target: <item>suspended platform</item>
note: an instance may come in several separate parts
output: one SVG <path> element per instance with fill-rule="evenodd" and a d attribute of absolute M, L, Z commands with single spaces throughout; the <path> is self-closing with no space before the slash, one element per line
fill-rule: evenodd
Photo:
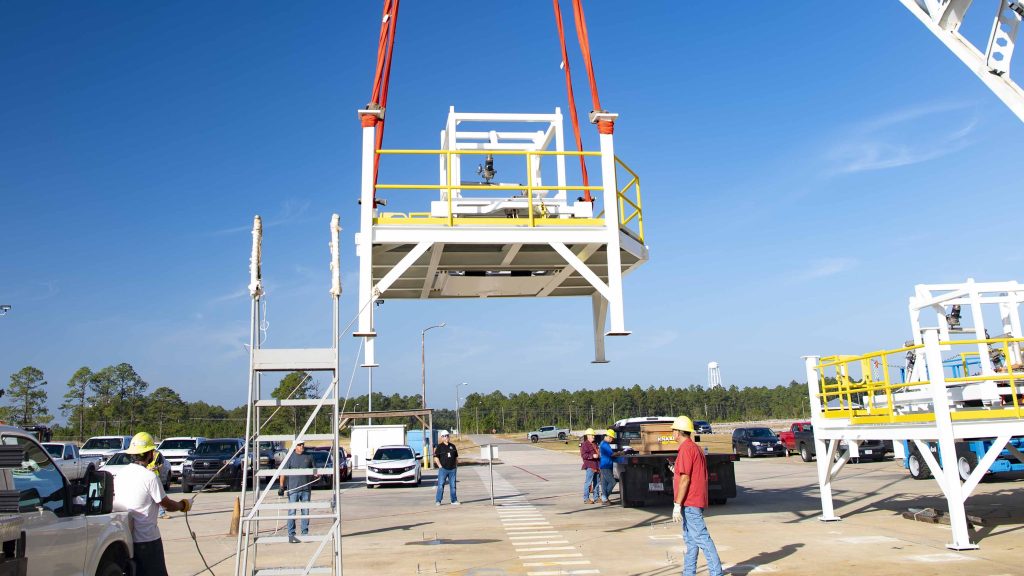
<path fill-rule="evenodd" d="M 897 459 L 905 462 L 910 474 L 919 480 L 933 476 L 948 503 L 952 532 L 951 549 L 964 550 L 979 547 L 971 541 L 964 504 L 984 475 L 998 469 L 1019 469 L 1024 460 L 1024 367 L 1021 354 L 1022 338 L 1019 308 L 1024 299 L 1024 287 L 1016 282 L 977 283 L 970 279 L 962 284 L 918 285 L 908 307 L 915 336 L 904 347 L 854 356 L 805 357 L 822 507 L 822 521 L 837 521 L 832 500 L 832 485 L 847 462 L 859 456 L 859 445 L 866 440 L 892 440 Z M 990 336 L 985 317 L 999 317 L 1000 335 Z"/>
<path fill-rule="evenodd" d="M 564 150 L 563 118 L 559 108 L 550 114 L 493 114 L 457 112 L 450 108 L 438 150 L 374 149 L 376 127 L 364 125 L 361 230 L 355 239 L 360 263 L 360 319 L 355 336 L 366 338 L 364 366 L 375 367 L 373 301 L 392 299 L 427 299 L 578 296 L 592 299 L 595 362 L 605 362 L 604 336 L 629 334 L 625 327 L 622 278 L 648 260 L 639 176 L 614 155 L 613 134 L 600 134 L 600 151 L 578 152 Z M 576 185 L 567 181 L 566 158 L 589 165 L 596 183 L 586 179 Z M 436 171 L 436 183 L 396 182 L 399 174 L 405 179 Z M 614 113 L 592 114 L 592 121 L 614 119 Z M 374 184 L 375 162 L 380 162 L 381 181 Z M 375 111 L 360 110 L 362 116 Z"/>

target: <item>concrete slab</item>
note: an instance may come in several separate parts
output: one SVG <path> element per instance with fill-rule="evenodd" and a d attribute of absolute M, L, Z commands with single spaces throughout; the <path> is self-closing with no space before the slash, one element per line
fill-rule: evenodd
<path fill-rule="evenodd" d="M 473 438 L 477 443 L 500 442 L 502 463 L 495 466 L 495 507 L 491 507 L 487 466 L 465 467 L 459 470 L 458 495 L 463 505 L 434 507 L 434 472 L 425 473 L 423 487 L 366 489 L 359 480 L 347 484 L 342 497 L 345 575 L 448 574 L 483 576 L 562 574 L 592 574 L 654 576 L 680 573 L 684 549 L 679 526 L 669 522 L 670 508 L 630 509 L 581 504 L 583 474 L 573 453 L 482 436 Z M 725 505 L 708 509 L 708 525 L 726 567 L 734 574 L 823 574 L 922 575 L 959 574 L 968 569 L 973 576 L 1020 574 L 1016 553 L 1024 524 L 1024 475 L 985 481 L 968 503 L 969 512 L 989 521 L 975 535 L 982 549 L 968 552 L 947 551 L 948 527 L 904 520 L 898 514 L 908 507 L 943 506 L 935 482 L 913 481 L 898 464 L 890 461 L 847 466 L 836 483 L 836 508 L 842 522 L 820 523 L 814 465 L 792 458 L 742 459 L 736 466 L 741 495 Z M 201 493 L 189 520 L 216 575 L 233 574 L 234 537 L 226 537 L 235 492 Z M 204 570 L 179 514 L 160 523 L 171 575 L 198 575 Z M 261 566 L 288 565 L 307 558 L 315 544 L 282 544 L 260 550 Z M 260 525 L 267 534 L 285 535 L 283 520 Z M 313 520 L 311 533 L 327 529 L 323 521 Z M 327 498 L 327 493 L 316 491 L 313 500 Z"/>

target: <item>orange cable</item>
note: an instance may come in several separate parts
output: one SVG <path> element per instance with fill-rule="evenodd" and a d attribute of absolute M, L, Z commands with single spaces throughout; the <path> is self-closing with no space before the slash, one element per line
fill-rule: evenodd
<path fill-rule="evenodd" d="M 581 0 L 573 0 L 574 16 L 575 23 L 580 46 L 586 68 L 591 90 L 593 103 L 593 110 L 598 111 L 602 110 L 600 103 L 590 49 L 589 36 L 586 24 Z M 604 134 L 612 134 L 614 130 L 614 121 L 610 120 L 599 120 L 597 124 L 599 133 Z"/>
<path fill-rule="evenodd" d="M 568 58 L 562 17 L 558 0 L 553 0 L 554 13 L 562 52 L 562 59 L 565 70 L 569 110 L 573 128 L 577 150 L 582 152 L 583 148 L 571 77 L 570 67 Z M 584 155 L 579 155 L 583 186 L 589 186 L 589 179 Z M 584 190 L 584 201 L 590 202 L 594 201 L 589 190 Z"/>

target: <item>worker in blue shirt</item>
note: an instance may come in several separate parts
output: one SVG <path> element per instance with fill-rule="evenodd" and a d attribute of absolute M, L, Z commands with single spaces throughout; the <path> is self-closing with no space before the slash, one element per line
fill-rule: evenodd
<path fill-rule="evenodd" d="M 612 447 L 608 440 L 614 441 L 616 437 L 616 432 L 612 429 L 608 429 L 599 447 L 600 460 L 599 465 L 601 480 L 601 505 L 610 505 L 609 497 L 616 483 L 613 472 L 613 467 L 615 463 L 622 462 L 621 452 L 616 452 Z"/>

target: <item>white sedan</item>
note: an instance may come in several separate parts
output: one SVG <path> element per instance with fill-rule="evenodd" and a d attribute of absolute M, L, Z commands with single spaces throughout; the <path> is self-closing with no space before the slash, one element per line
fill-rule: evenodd
<path fill-rule="evenodd" d="M 398 484 L 419 485 L 421 480 L 421 466 L 410 446 L 400 445 L 392 445 L 378 448 L 375 452 L 372 459 L 367 462 L 366 483 L 368 488 L 386 484 Z"/>
<path fill-rule="evenodd" d="M 118 471 L 133 463 L 128 454 L 121 452 L 111 457 L 101 468 L 102 471 L 110 472 L 112 475 L 116 475 Z M 160 471 L 160 480 L 166 493 L 170 488 L 171 474 L 171 464 L 164 458 Z"/>

